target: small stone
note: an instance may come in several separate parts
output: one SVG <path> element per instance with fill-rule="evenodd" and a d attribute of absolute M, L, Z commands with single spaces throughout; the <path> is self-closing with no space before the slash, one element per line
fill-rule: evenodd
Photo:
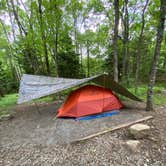
<path fill-rule="evenodd" d="M 166 94 L 166 89 L 165 90 L 164 88 L 163 93 Z"/>
<path fill-rule="evenodd" d="M 147 159 L 145 160 L 148 162 L 151 160 Z"/>
<path fill-rule="evenodd" d="M 14 116 L 10 114 L 7 114 L 2 116 L 1 115 L 0 120 L 5 120 L 3 121 L 9 120 L 13 118 L 14 118 Z"/>
<path fill-rule="evenodd" d="M 130 134 L 135 138 L 138 139 L 147 137 L 149 135 L 150 127 L 150 126 L 143 124 L 134 124 L 136 125 L 132 125 L 129 129 Z"/>
<path fill-rule="evenodd" d="M 137 152 L 139 148 L 138 147 L 140 144 L 141 143 L 137 140 L 128 140 L 126 143 L 126 144 L 131 151 L 133 152 Z"/>

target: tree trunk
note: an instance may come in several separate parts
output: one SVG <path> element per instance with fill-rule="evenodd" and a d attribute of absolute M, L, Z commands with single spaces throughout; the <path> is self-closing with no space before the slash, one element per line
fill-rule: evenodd
<path fill-rule="evenodd" d="M 0 97 L 4 97 L 4 95 L 1 88 L 0 89 Z"/>
<path fill-rule="evenodd" d="M 81 71 L 83 71 L 83 56 L 82 49 L 82 45 L 80 43 L 80 59 Z"/>
<path fill-rule="evenodd" d="M 166 56 L 165 56 L 163 65 L 163 69 L 165 69 L 166 65 Z"/>
<path fill-rule="evenodd" d="M 124 26 L 124 30 L 123 37 L 124 35 L 123 40 L 123 54 L 122 52 L 123 56 L 123 61 L 122 72 L 122 76 L 125 81 L 127 80 L 125 79 L 129 78 L 125 76 L 129 74 L 126 72 L 128 72 L 127 68 L 128 70 L 127 66 L 129 63 L 128 53 L 129 49 L 128 47 L 129 29 L 129 22 L 128 7 L 128 0 L 125 0 L 124 5 L 124 12 L 125 14 L 123 20 L 122 18 Z"/>
<path fill-rule="evenodd" d="M 13 0 L 10 0 L 13 12 L 15 20 L 16 20 L 20 33 L 21 36 L 23 36 L 23 33 L 26 37 L 27 33 L 20 21 L 19 18 L 18 14 L 15 8 Z"/>
<path fill-rule="evenodd" d="M 136 62 L 135 71 L 135 93 L 137 93 L 138 86 L 139 70 L 140 63 L 141 53 L 142 42 L 143 40 L 142 41 L 144 31 L 145 23 L 145 12 L 148 5 L 149 0 L 146 0 L 146 2 L 142 12 L 142 22 L 141 31 L 138 39 L 136 53 L 135 61 L 136 59 L 135 64 Z"/>
<path fill-rule="evenodd" d="M 42 0 L 38 0 L 38 3 L 39 7 L 38 5 L 39 15 L 39 19 L 41 30 L 41 36 L 43 44 L 44 52 L 44 54 L 46 65 L 47 74 L 51 73 L 50 72 L 50 68 L 49 64 L 48 53 L 46 39 L 45 31 L 43 25 L 43 19 L 42 4 Z"/>
<path fill-rule="evenodd" d="M 166 13 L 165 15 L 166 7 L 166 1 L 164 0 L 160 0 L 160 16 L 158 25 L 157 34 L 156 44 L 154 52 L 154 56 L 152 66 L 150 72 L 149 82 L 148 85 L 147 98 L 146 111 L 154 110 L 153 109 L 153 100 L 152 102 L 153 94 L 153 87 L 155 83 L 157 69 L 157 65 L 159 60 L 161 44 L 163 36 L 164 30 L 165 17 Z"/>
<path fill-rule="evenodd" d="M 54 44 L 54 59 L 56 67 L 57 76 L 59 76 L 59 72 L 58 63 L 58 27 L 56 27 L 55 37 Z"/>
<path fill-rule="evenodd" d="M 58 59 L 58 42 L 59 34 L 59 30 L 61 19 L 61 15 L 59 15 L 55 18 L 56 13 L 60 13 L 57 11 L 61 10 L 58 8 L 57 2 L 53 3 L 53 0 L 49 0 L 50 6 L 50 14 L 51 19 L 55 19 L 54 22 L 51 22 L 50 25 L 51 32 L 50 30 L 52 37 L 53 35 L 53 50 L 52 48 L 53 52 L 52 57 L 54 61 L 55 65 L 55 66 L 57 77 L 59 76 Z M 54 10 L 51 9 L 53 8 Z"/>
<path fill-rule="evenodd" d="M 91 76 L 90 75 L 90 66 L 89 57 L 90 59 L 89 52 L 89 41 L 87 41 L 87 77 Z"/>
<path fill-rule="evenodd" d="M 7 6 L 7 8 L 9 15 L 11 26 L 12 34 L 14 42 L 16 40 L 15 37 L 15 33 L 14 22 L 12 18 L 12 14 L 10 9 L 10 5 L 8 0 L 6 0 Z"/>
<path fill-rule="evenodd" d="M 9 53 L 7 57 L 8 62 L 9 60 L 9 65 L 11 70 L 12 76 L 14 79 L 15 77 L 17 81 L 18 79 L 17 80 L 18 77 L 17 73 L 14 67 L 13 58 L 13 53 L 12 55 L 13 51 L 13 48 L 11 47 L 9 38 L 7 32 L 3 23 L 0 18 L 0 22 L 2 26 L 2 30 L 3 29 L 5 35 L 8 42 Z"/>
<path fill-rule="evenodd" d="M 118 82 L 118 48 L 117 44 L 118 44 L 117 42 L 118 38 L 118 33 L 119 17 L 119 0 L 114 0 L 114 6 L 115 14 L 114 25 L 114 29 L 113 44 L 113 58 L 114 56 L 113 60 L 114 59 L 113 68 L 114 74 L 113 72 L 114 76 L 114 81 Z"/>
<path fill-rule="evenodd" d="M 78 47 L 77 36 L 77 17 L 75 15 L 74 20 L 74 41 L 75 49 L 75 53 L 78 54 L 78 49 L 79 51 Z"/>
<path fill-rule="evenodd" d="M 13 16 L 14 14 L 14 19 L 15 19 L 18 26 L 21 37 L 23 38 L 28 36 L 28 33 L 25 29 L 19 18 L 19 15 L 18 14 L 13 0 L 10 0 L 10 2 L 9 4 L 9 0 L 7 0 L 7 4 L 9 12 L 10 19 L 11 23 L 12 24 L 13 20 L 12 22 L 12 17 L 10 13 L 11 13 L 10 10 L 10 8 L 12 8 Z M 28 39 L 26 42 L 26 47 L 28 50 L 28 56 L 29 60 L 32 65 L 33 71 L 35 74 L 38 70 L 38 60 L 36 56 L 35 57 L 34 53 L 31 52 L 32 47 L 30 47 L 30 44 Z M 32 25 L 30 21 L 30 19 L 27 13 L 27 18 L 28 18 L 31 31 L 33 33 Z M 13 37 L 15 35 L 14 30 L 14 25 L 12 25 Z M 34 40 L 32 36 L 32 40 L 31 38 L 33 45 L 34 48 Z M 22 1 L 21 1 L 23 6 L 25 7 Z M 25 10 L 26 12 L 28 11 L 26 10 Z"/>

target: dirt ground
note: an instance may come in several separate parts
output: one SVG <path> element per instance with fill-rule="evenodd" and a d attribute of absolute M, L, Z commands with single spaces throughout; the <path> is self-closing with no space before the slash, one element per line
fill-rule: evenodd
<path fill-rule="evenodd" d="M 26 106 L 22 105 L 13 108 L 14 118 L 10 120 L 0 122 L 0 166 L 15 166 L 24 165 L 28 166 L 35 165 L 47 165 L 68 165 L 112 165 L 119 166 L 123 165 L 132 166 L 138 165 L 139 166 L 147 166 L 151 165 L 156 166 L 166 166 L 166 106 L 156 107 L 156 112 L 152 112 L 148 113 L 144 111 L 145 105 L 142 103 L 126 102 L 127 108 L 122 110 L 120 114 L 108 117 L 87 121 L 80 121 L 61 119 L 55 119 L 55 110 L 60 106 L 57 103 L 47 104 L 39 106 L 40 112 L 37 111 L 35 106 L 33 105 Z M 122 129 L 112 132 L 81 142 L 73 142 L 82 137 L 105 129 L 111 127 L 141 118 L 147 115 L 153 115 L 155 118 L 143 123 L 151 125 L 151 132 L 149 137 L 139 140 L 141 143 L 137 151 L 134 152 L 126 146 L 126 141 L 132 139 L 128 132 L 128 128 Z"/>

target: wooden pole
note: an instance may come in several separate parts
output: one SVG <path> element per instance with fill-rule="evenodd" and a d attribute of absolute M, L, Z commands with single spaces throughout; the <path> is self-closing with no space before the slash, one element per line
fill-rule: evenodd
<path fill-rule="evenodd" d="M 102 135 L 109 132 L 117 130 L 123 128 L 127 127 L 136 123 L 137 123 L 148 120 L 153 118 L 153 116 L 149 116 L 142 118 L 135 121 L 130 122 L 120 125 L 117 126 L 112 128 L 109 128 L 103 131 L 101 131 L 97 133 L 95 133 L 93 134 L 82 138 L 74 141 L 75 142 L 84 141 L 100 135 Z"/>

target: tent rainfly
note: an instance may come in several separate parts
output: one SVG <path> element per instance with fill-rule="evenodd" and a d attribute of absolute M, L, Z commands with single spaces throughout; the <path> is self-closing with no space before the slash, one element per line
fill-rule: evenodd
<path fill-rule="evenodd" d="M 70 117 L 77 118 L 90 115 L 98 114 L 102 114 L 109 111 L 111 113 L 110 111 L 119 111 L 123 106 L 122 104 L 115 94 L 113 94 L 111 90 L 100 86 L 92 85 L 86 85 L 70 93 L 67 99 L 66 100 L 58 110 L 58 115 L 57 113 L 56 117 Z"/>
<path fill-rule="evenodd" d="M 53 94 L 76 86 L 81 85 L 90 81 L 99 85 L 110 89 L 115 92 L 120 94 L 133 100 L 139 101 L 143 101 L 141 100 L 130 92 L 125 88 L 119 84 L 114 81 L 113 80 L 110 76 L 106 74 L 102 74 L 94 76 L 88 78 L 80 79 L 73 79 L 65 78 L 53 77 L 39 76 L 33 75 L 23 74 L 22 79 L 21 77 L 19 92 L 19 97 L 17 103 L 19 104 L 30 101 L 34 99 L 35 99 Z"/>

